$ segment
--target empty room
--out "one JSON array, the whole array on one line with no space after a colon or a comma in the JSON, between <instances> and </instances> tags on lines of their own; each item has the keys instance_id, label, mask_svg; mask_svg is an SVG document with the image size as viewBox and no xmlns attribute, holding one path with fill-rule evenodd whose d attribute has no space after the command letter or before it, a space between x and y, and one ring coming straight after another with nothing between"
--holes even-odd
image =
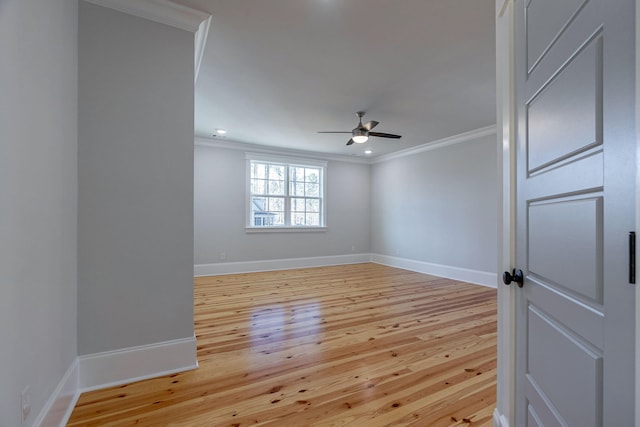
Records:
<instances>
[{"instance_id":1,"label":"empty room","mask_svg":"<svg viewBox=\"0 0 640 427\"><path fill-rule=\"evenodd\" d=\"M638 219L636 110L638 86L635 0L617 0L612 8L603 0L409 0L398 2L359 0L1 0L0 224L2 297L0 301L0 427L37 426L481 426L632 426L639 414L635 232Z\"/></svg>"}]
</instances>

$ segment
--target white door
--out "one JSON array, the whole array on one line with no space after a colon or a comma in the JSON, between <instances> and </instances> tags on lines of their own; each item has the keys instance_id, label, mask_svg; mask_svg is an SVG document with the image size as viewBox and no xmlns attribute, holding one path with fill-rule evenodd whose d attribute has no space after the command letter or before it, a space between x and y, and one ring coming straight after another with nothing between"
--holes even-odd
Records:
<instances>
[{"instance_id":1,"label":"white door","mask_svg":"<svg viewBox=\"0 0 640 427\"><path fill-rule=\"evenodd\" d=\"M629 273L629 233L635 229L635 141L634 117L635 89L634 0L515 0L515 38L517 136L516 267L524 272L524 286L516 291L516 426L624 427L634 425L634 394L635 292Z\"/></svg>"}]
</instances>

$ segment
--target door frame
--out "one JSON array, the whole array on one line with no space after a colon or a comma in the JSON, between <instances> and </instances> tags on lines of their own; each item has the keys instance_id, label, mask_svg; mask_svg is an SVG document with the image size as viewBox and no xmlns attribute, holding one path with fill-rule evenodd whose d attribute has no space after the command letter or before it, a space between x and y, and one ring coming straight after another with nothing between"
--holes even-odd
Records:
<instances>
[{"instance_id":1,"label":"door frame","mask_svg":"<svg viewBox=\"0 0 640 427\"><path fill-rule=\"evenodd\" d=\"M515 189L515 166L516 140L515 127L516 121L515 106L514 15L513 0L495 0L496 20L496 84L498 176L499 180L501 208L498 217L498 261L497 270L498 274L497 293L498 304L497 385L497 404L493 417L494 427L504 427L515 426L515 299L516 293L513 286L504 286L501 282L501 271L510 271L515 262Z\"/></svg>"},{"instance_id":2,"label":"door frame","mask_svg":"<svg viewBox=\"0 0 640 427\"><path fill-rule=\"evenodd\" d=\"M495 0L496 22L496 71L497 141L499 188L501 207L498 217L498 284L498 333L497 358L498 362L497 377L497 404L493 416L494 427L515 427L515 301L516 291L514 286L503 286L500 279L500 271L510 271L515 265L515 179L516 127L514 64L514 7L513 0ZM640 157L640 0L635 0L636 80L636 145L637 160ZM635 372L635 426L640 427L640 339L636 339ZM640 167L636 167L636 230L640 230ZM636 302L635 323L636 331L640 331L640 289L636 287Z\"/></svg>"},{"instance_id":3,"label":"door frame","mask_svg":"<svg viewBox=\"0 0 640 427\"><path fill-rule=\"evenodd\" d=\"M635 98L636 114L635 119L636 141L636 225L635 223L636 230L640 230L640 167L638 167L638 161L640 158L640 23L640 0L635 0L635 7L635 81L636 85ZM636 338L635 344L636 351L635 358L635 426L640 427L640 339ZM635 321L636 333L636 337L640 328L640 289L636 288L636 317ZM639 257L636 251L636 266Z\"/></svg>"}]
</instances>

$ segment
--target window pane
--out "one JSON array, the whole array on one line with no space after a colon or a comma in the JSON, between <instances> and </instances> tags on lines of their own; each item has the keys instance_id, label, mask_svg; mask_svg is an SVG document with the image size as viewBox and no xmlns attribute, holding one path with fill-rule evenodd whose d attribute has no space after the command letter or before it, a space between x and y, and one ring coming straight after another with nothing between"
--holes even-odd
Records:
<instances>
[{"instance_id":1,"label":"window pane","mask_svg":"<svg viewBox=\"0 0 640 427\"><path fill-rule=\"evenodd\" d=\"M319 200L317 199L307 199L306 202L306 209L304 209L308 212L319 212Z\"/></svg>"},{"instance_id":2,"label":"window pane","mask_svg":"<svg viewBox=\"0 0 640 427\"><path fill-rule=\"evenodd\" d=\"M295 226L302 226L306 225L305 220L305 214L303 213L293 213L292 218L292 224Z\"/></svg>"},{"instance_id":3,"label":"window pane","mask_svg":"<svg viewBox=\"0 0 640 427\"><path fill-rule=\"evenodd\" d=\"M269 225L276 226L284 226L285 224L285 218L283 213L277 213L279 214L275 214L272 219L272 223Z\"/></svg>"},{"instance_id":4,"label":"window pane","mask_svg":"<svg viewBox=\"0 0 640 427\"><path fill-rule=\"evenodd\" d=\"M306 186L306 190L305 195L307 196L314 197L318 197L320 196L319 191L319 185L317 184L313 184L307 183Z\"/></svg>"},{"instance_id":5,"label":"window pane","mask_svg":"<svg viewBox=\"0 0 640 427\"><path fill-rule=\"evenodd\" d=\"M307 213L306 216L306 225L309 226L318 226L320 225L319 218L319 213Z\"/></svg>"},{"instance_id":6,"label":"window pane","mask_svg":"<svg viewBox=\"0 0 640 427\"><path fill-rule=\"evenodd\" d=\"M268 210L272 212L284 212L284 198L275 198L271 197L269 198L268 199Z\"/></svg>"},{"instance_id":7,"label":"window pane","mask_svg":"<svg viewBox=\"0 0 640 427\"><path fill-rule=\"evenodd\" d=\"M252 162L252 166L251 175L252 178L258 178L262 179L266 178L265 170L266 166L265 164Z\"/></svg>"},{"instance_id":8,"label":"window pane","mask_svg":"<svg viewBox=\"0 0 640 427\"><path fill-rule=\"evenodd\" d=\"M297 212L304 212L305 210L305 199L299 198L296 198L292 199L292 211Z\"/></svg>"},{"instance_id":9,"label":"window pane","mask_svg":"<svg viewBox=\"0 0 640 427\"><path fill-rule=\"evenodd\" d=\"M319 169L315 169L306 168L305 171L305 180L306 182L317 183L319 182Z\"/></svg>"},{"instance_id":10,"label":"window pane","mask_svg":"<svg viewBox=\"0 0 640 427\"><path fill-rule=\"evenodd\" d=\"M266 211L267 207L266 202L266 198L262 197L253 197L252 200L252 212L261 212Z\"/></svg>"},{"instance_id":11,"label":"window pane","mask_svg":"<svg viewBox=\"0 0 640 427\"><path fill-rule=\"evenodd\" d=\"M265 180L253 179L251 183L251 193L254 194L265 194Z\"/></svg>"},{"instance_id":12,"label":"window pane","mask_svg":"<svg viewBox=\"0 0 640 427\"><path fill-rule=\"evenodd\" d=\"M269 175L269 179L272 180L284 180L285 176L284 175L284 171L285 167L281 165L268 165Z\"/></svg>"},{"instance_id":13,"label":"window pane","mask_svg":"<svg viewBox=\"0 0 640 427\"><path fill-rule=\"evenodd\" d=\"M284 195L284 181L268 181L268 194L273 195Z\"/></svg>"}]
</instances>

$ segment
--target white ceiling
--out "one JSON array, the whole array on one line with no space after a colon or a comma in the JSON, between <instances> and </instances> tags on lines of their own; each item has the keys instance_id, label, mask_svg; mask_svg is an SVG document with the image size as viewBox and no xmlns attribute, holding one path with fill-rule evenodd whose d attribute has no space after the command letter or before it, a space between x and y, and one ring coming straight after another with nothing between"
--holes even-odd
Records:
<instances>
[{"instance_id":1,"label":"white ceiling","mask_svg":"<svg viewBox=\"0 0 640 427\"><path fill-rule=\"evenodd\" d=\"M373 149L373 157L412 147L495 124L495 69L494 0L176 0L180 4L211 13L212 21L195 90L195 132L198 137L217 139L211 136L216 128L223 128L229 131L224 138L227 143L240 142L334 154L364 156L364 149ZM401 140L372 138L366 143L346 146L349 134L317 134L321 130L350 130L358 123L355 114L359 109L367 112L363 121L376 120L380 122L375 131L402 134Z\"/></svg>"}]
</instances>

